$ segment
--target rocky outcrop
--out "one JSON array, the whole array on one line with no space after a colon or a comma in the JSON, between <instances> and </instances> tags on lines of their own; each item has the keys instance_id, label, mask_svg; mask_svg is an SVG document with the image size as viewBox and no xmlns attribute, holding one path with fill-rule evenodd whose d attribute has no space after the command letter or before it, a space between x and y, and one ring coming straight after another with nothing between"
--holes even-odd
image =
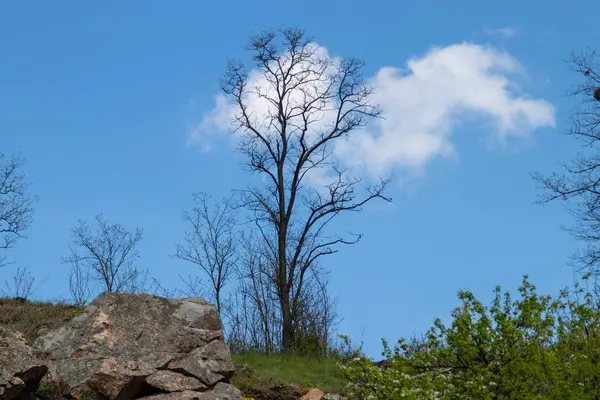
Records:
<instances>
[{"instance_id":1,"label":"rocky outcrop","mask_svg":"<svg viewBox=\"0 0 600 400\"><path fill-rule=\"evenodd\" d=\"M62 395L75 399L104 400L110 399L123 400L146 398L155 400L202 399L241 399L241 392L228 383L234 372L230 354L224 344L221 321L215 307L201 298L170 299L143 294L104 293L97 297L83 313L58 330L49 332L39 338L31 348L21 339L11 339L14 343L7 347L24 356L7 354L5 358L9 366L6 373L0 373L0 400L21 398L37 386L43 376L44 382L58 388ZM4 364L3 354L0 346L0 365ZM30 360L15 363L15 359Z\"/></svg>"},{"instance_id":2,"label":"rocky outcrop","mask_svg":"<svg viewBox=\"0 0 600 400\"><path fill-rule=\"evenodd\" d=\"M8 331L0 327L0 399L12 400L15 399L29 398L35 391L48 369L46 365L34 355L32 350L21 333Z\"/></svg>"}]
</instances>

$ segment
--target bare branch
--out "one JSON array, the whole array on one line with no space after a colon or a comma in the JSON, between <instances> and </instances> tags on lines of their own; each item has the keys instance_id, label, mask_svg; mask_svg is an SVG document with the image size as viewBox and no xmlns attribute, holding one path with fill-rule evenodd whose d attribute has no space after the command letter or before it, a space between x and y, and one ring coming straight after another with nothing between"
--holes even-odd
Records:
<instances>
[{"instance_id":1,"label":"bare branch","mask_svg":"<svg viewBox=\"0 0 600 400\"><path fill-rule=\"evenodd\" d=\"M25 181L25 177L21 170L27 161L19 155L8 157L0 152L0 250L7 250L13 247L17 240L24 237L24 231L31 225L34 212L34 205L37 200L37 198L29 193L30 184ZM0 267L8 263L5 255L0 255Z\"/></svg>"},{"instance_id":2,"label":"bare branch","mask_svg":"<svg viewBox=\"0 0 600 400\"><path fill-rule=\"evenodd\" d=\"M33 285L35 281L35 277L28 271L26 267L22 268L18 267L16 272L12 279L12 283L9 283L9 281L5 281L5 285L7 290L6 293L7 296L17 299L28 300L33 293Z\"/></svg>"},{"instance_id":3,"label":"bare branch","mask_svg":"<svg viewBox=\"0 0 600 400\"><path fill-rule=\"evenodd\" d=\"M330 57L299 29L287 29L277 32L266 32L251 38L248 48L257 69L249 74L240 63L230 62L227 73L221 83L223 91L232 101L237 111L232 121L232 129L240 138L238 150L245 157L248 170L264 177L261 186L251 186L242 192L242 204L249 210L265 244L264 248L273 262L269 272L279 303L282 327L282 349L286 350L292 345L295 326L299 320L299 311L308 273L320 257L335 253L339 245L356 243L360 235L352 239L326 234L326 228L334 218L345 212L360 211L365 204L375 199L390 201L384 194L388 181L383 179L378 185L367 187L361 195L363 185L361 179L347 177L335 164L332 156L336 141L365 126L369 120L380 116L380 109L368 101L373 90L364 82L361 72L364 63L356 59L339 60ZM318 170L334 175L330 185L319 189L312 189L303 182ZM257 288L251 292L256 298Z\"/></svg>"},{"instance_id":4,"label":"bare branch","mask_svg":"<svg viewBox=\"0 0 600 400\"><path fill-rule=\"evenodd\" d=\"M92 288L90 288L90 271L82 265L79 258L74 250L71 247L71 256L69 259L71 266L71 270L69 276L69 288L72 300L76 305L85 306L92 297Z\"/></svg>"},{"instance_id":5,"label":"bare branch","mask_svg":"<svg viewBox=\"0 0 600 400\"><path fill-rule=\"evenodd\" d=\"M182 211L182 217L188 224L190 229L184 235L184 243L176 246L176 257L194 264L200 268L210 281L209 289L211 300L215 301L218 310L221 311L223 303L223 290L230 278L234 272L237 261L235 226L236 222L232 197L223 200L219 203L212 203L209 195L205 193L197 193L193 195L194 205L190 211ZM186 284L190 290L196 291L198 281L194 282L190 279Z\"/></svg>"},{"instance_id":6,"label":"bare branch","mask_svg":"<svg viewBox=\"0 0 600 400\"><path fill-rule=\"evenodd\" d=\"M139 257L138 245L142 238L143 232L140 228L131 233L119 224L108 225L101 214L96 217L97 230L94 234L85 222L80 220L78 226L71 230L73 241L69 256L63 258L63 262L85 269L91 274L91 278L99 282L103 290L111 292L140 292L144 290L148 274L148 270L141 270L134 264Z\"/></svg>"},{"instance_id":7,"label":"bare branch","mask_svg":"<svg viewBox=\"0 0 600 400\"><path fill-rule=\"evenodd\" d=\"M573 71L581 77L581 81L568 93L578 100L577 106L572 116L571 130L567 133L582 143L582 150L568 163L562 164L563 172L544 175L536 172L533 176L543 190L538 203L547 203L556 200L562 200L566 208L573 217L575 222L573 226L565 227L574 237L583 243L584 247L576 252L573 257L574 265L578 271L600 275L600 154L598 146L600 137L600 101L597 97L600 86L600 65L596 54L592 49L581 53L572 55L570 61Z\"/></svg>"}]
</instances>

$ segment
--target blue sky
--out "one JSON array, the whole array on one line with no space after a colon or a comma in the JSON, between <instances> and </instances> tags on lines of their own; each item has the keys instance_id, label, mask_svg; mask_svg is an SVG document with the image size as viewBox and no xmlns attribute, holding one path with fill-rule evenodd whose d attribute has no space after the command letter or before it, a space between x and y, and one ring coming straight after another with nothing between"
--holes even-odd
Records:
<instances>
[{"instance_id":1,"label":"blue sky","mask_svg":"<svg viewBox=\"0 0 600 400\"><path fill-rule=\"evenodd\" d=\"M207 133L206 116L214 106L228 57L243 57L247 37L268 28L301 26L334 56L357 56L367 61L365 75L372 77L385 67L406 69L409 58L427 66L432 47L468 72L478 57L496 57L497 61L515 63L497 73L509 80L504 92L485 99L486 82L481 81L473 105L455 93L470 86L468 79L457 86L444 79L419 94L418 83L392 86L387 101L411 102L416 96L425 126L430 104L451 108L446 131L439 133L445 147L408 155L401 152L380 156L381 145L373 144L364 168L376 166L399 177L389 190L395 204L372 204L361 214L344 217L335 228L362 232L365 238L355 247L347 247L325 262L332 272L332 293L338 297L338 310L344 318L338 330L364 342L370 354L379 353L381 336L392 340L426 330L437 315L447 319L459 289L470 289L486 300L497 283L515 291L526 272L542 293L555 293L574 279L566 262L577 245L559 226L570 221L559 205L535 206L537 190L528 173L556 171L558 160L569 160L577 146L564 133L573 100L564 94L576 78L563 60L570 52L600 43L596 28L600 5L596 0L504 2L422 0L418 2L370 1L367 8L360 3L311 1L299 2L214 2L106 1L96 4L77 2L7 2L0 5L0 152L23 152L29 162L24 170L40 198L34 223L10 256L34 273L40 283L35 296L45 298L68 295L67 266L60 263L68 251L69 230L80 219L91 221L97 212L132 229L144 228L140 264L168 286L179 285L177 275L195 273L193 268L170 257L185 228L179 212L190 205L192 193L203 189L219 197L245 184L247 177L227 135ZM498 121L513 112L501 94L538 103L515 117L524 124L513 134L498 134ZM211 152L197 142L200 125L203 140L210 139ZM391 144L403 134L391 127L387 133ZM0 270L2 281L9 278L14 268ZM411 147L408 135L402 143Z\"/></svg>"}]
</instances>

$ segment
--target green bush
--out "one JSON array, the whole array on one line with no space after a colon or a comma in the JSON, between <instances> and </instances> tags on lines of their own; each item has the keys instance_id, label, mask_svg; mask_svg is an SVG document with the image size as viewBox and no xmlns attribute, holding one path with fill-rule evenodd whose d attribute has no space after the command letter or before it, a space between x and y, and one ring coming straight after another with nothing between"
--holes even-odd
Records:
<instances>
[{"instance_id":1,"label":"green bush","mask_svg":"<svg viewBox=\"0 0 600 400\"><path fill-rule=\"evenodd\" d=\"M463 304L452 312L452 324L448 328L438 318L422 340L415 341L399 340L392 350L384 340L384 355L388 361L387 367L381 368L360 354L341 365L350 383L347 389L350 398L365 399L574 399L600 399L600 316L598 299L577 285L573 291L563 290L556 299L536 294L535 288L525 276L519 290L521 299L513 300L508 292L501 293L501 288L497 286L492 304L487 308L468 291L462 291L457 295Z\"/></svg>"}]
</instances>

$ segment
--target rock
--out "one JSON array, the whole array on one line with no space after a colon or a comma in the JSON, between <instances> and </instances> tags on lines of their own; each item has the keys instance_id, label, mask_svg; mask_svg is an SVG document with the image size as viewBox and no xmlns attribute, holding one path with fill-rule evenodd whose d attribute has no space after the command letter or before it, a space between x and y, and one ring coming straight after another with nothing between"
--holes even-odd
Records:
<instances>
[{"instance_id":1,"label":"rock","mask_svg":"<svg viewBox=\"0 0 600 400\"><path fill-rule=\"evenodd\" d=\"M163 393L139 398L138 400L198 400L202 397L204 399L203 394L196 391L183 391L181 392Z\"/></svg>"},{"instance_id":2,"label":"rock","mask_svg":"<svg viewBox=\"0 0 600 400\"><path fill-rule=\"evenodd\" d=\"M164 370L160 370L146 378L146 383L151 387L158 390L166 392L185 391L191 390L192 391L203 391L207 389L207 386L194 377L184 375L176 372Z\"/></svg>"},{"instance_id":3,"label":"rock","mask_svg":"<svg viewBox=\"0 0 600 400\"><path fill-rule=\"evenodd\" d=\"M221 320L215 307L202 298L169 299L145 294L105 293L96 298L83 312L62 328L46 333L35 342L35 351L49 366L48 380L60 388L61 392L77 400L86 397L90 400L127 400L141 397L162 400L191 399L202 395L202 399L209 399L216 393L224 399L241 399L241 393L228 383L234 372L234 368L229 351L224 344Z\"/></svg>"},{"instance_id":4,"label":"rock","mask_svg":"<svg viewBox=\"0 0 600 400\"><path fill-rule=\"evenodd\" d=\"M212 386L221 381L230 379L235 371L235 368L231 361L230 356L222 341L212 341L205 346L194 350L184 357L173 361L168 364L168 369L191 375L199 379L208 386Z\"/></svg>"},{"instance_id":5,"label":"rock","mask_svg":"<svg viewBox=\"0 0 600 400\"><path fill-rule=\"evenodd\" d=\"M232 385L220 382L215 385L215 387L203 393L200 393L196 391L185 391L168 393L164 393L143 397L136 400L214 400L237 400L242 399L242 393Z\"/></svg>"},{"instance_id":6,"label":"rock","mask_svg":"<svg viewBox=\"0 0 600 400\"><path fill-rule=\"evenodd\" d=\"M318 389L310 389L308 392L301 397L301 400L322 400L325 393Z\"/></svg>"},{"instance_id":7,"label":"rock","mask_svg":"<svg viewBox=\"0 0 600 400\"><path fill-rule=\"evenodd\" d=\"M37 389L41 380L44 376L48 369L46 365L34 355L33 349L28 345L23 335L19 332L13 332L0 327L0 399L5 400L19 399L26 398L32 395Z\"/></svg>"},{"instance_id":8,"label":"rock","mask_svg":"<svg viewBox=\"0 0 600 400\"><path fill-rule=\"evenodd\" d=\"M208 391L201 396L199 400L238 400L242 399L242 395L241 391L234 386L230 384L222 382L218 382L214 388Z\"/></svg>"},{"instance_id":9,"label":"rock","mask_svg":"<svg viewBox=\"0 0 600 400\"><path fill-rule=\"evenodd\" d=\"M86 397L90 399L130 399L136 396L142 388L147 377L156 371L147 365L128 360L124 360L116 357L107 357L96 359L79 359L74 357L70 359L60 359L50 364L52 371L51 375L55 378L52 383L62 389L63 393L78 399Z\"/></svg>"}]
</instances>

